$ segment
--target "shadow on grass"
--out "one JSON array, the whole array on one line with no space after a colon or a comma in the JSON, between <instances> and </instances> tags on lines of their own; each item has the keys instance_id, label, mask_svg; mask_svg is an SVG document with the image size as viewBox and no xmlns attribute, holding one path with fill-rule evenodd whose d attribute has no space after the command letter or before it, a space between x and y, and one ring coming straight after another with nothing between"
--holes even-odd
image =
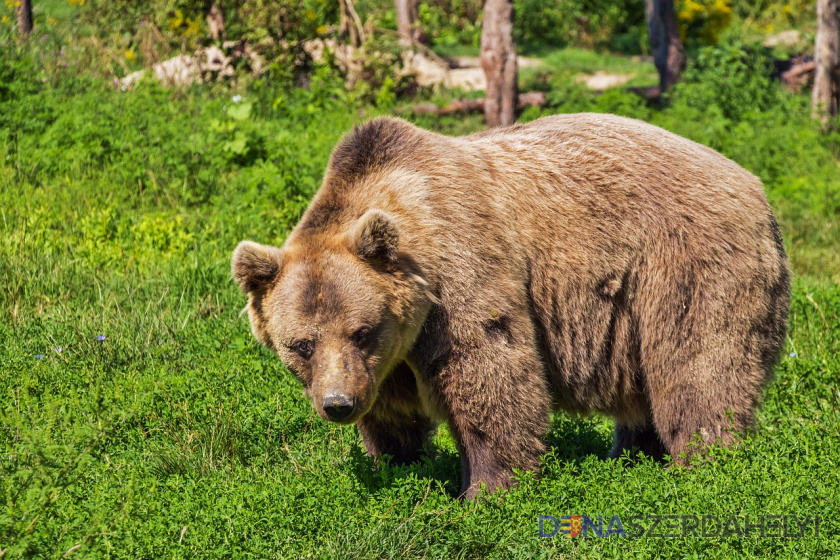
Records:
<instances>
[{"instance_id":1,"label":"shadow on grass","mask_svg":"<svg viewBox=\"0 0 840 560\"><path fill-rule=\"evenodd\" d=\"M386 457L379 460L367 455L362 446L356 446L351 449L350 458L351 467L354 473L369 491L388 490L394 487L401 480L412 477L439 483L451 497L456 497L460 489L461 477L460 455L452 451L433 446L422 457L419 461L405 465L393 463Z\"/></svg>"},{"instance_id":2,"label":"shadow on grass","mask_svg":"<svg viewBox=\"0 0 840 560\"><path fill-rule=\"evenodd\" d=\"M451 497L457 497L461 483L461 469L459 453L436 444L419 461L408 465L392 464L387 457L380 461L367 455L362 446L354 446L351 451L350 460L353 472L369 491L388 490L395 486L400 480L413 476L417 478L439 483ZM567 417L558 417L553 420L551 427L544 440L549 450L553 451L551 460L581 464L592 454L603 460L607 458L613 443L613 432L605 430L603 420L599 418L574 419Z\"/></svg>"},{"instance_id":3,"label":"shadow on grass","mask_svg":"<svg viewBox=\"0 0 840 560\"><path fill-rule=\"evenodd\" d=\"M558 459L575 463L582 463L588 456L595 455L601 459L606 459L612 447L614 437L612 431L605 430L603 418L597 417L574 418L559 414L554 417L551 427L544 440L548 448L553 452L553 456Z\"/></svg>"}]
</instances>

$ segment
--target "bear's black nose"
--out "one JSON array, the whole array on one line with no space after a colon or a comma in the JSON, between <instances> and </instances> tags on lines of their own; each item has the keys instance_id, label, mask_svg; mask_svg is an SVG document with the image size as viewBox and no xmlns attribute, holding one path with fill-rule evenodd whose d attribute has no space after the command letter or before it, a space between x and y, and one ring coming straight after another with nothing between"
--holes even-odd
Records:
<instances>
[{"instance_id":1,"label":"bear's black nose","mask_svg":"<svg viewBox=\"0 0 840 560\"><path fill-rule=\"evenodd\" d=\"M333 421L341 421L346 419L353 413L354 407L354 400L342 395L333 394L326 396L323 402L323 408L328 417Z\"/></svg>"}]
</instances>

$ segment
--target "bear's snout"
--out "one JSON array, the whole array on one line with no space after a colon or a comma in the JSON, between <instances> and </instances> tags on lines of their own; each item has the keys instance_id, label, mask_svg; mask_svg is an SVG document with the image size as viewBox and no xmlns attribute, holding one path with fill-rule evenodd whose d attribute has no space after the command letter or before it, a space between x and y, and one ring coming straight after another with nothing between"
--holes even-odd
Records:
<instances>
[{"instance_id":1,"label":"bear's snout","mask_svg":"<svg viewBox=\"0 0 840 560\"><path fill-rule=\"evenodd\" d=\"M323 401L323 409L329 419L336 422L340 422L346 420L353 414L355 407L355 399L350 398L345 395L339 394L332 394L326 396Z\"/></svg>"}]
</instances>

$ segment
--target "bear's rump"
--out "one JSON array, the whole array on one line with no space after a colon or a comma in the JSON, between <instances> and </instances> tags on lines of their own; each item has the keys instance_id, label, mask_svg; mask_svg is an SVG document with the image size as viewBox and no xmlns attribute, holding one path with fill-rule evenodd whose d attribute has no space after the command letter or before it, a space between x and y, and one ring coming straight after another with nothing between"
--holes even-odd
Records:
<instances>
[{"instance_id":1,"label":"bear's rump","mask_svg":"<svg viewBox=\"0 0 840 560\"><path fill-rule=\"evenodd\" d=\"M648 245L638 259L615 259L612 271L577 269L557 254L542 263L533 260L529 288L530 305L548 381L556 407L578 413L598 411L620 419L626 425L644 425L650 420L650 381L656 387L688 387L706 392L712 379L756 397L771 373L772 365L783 343L787 312L785 292L790 289L783 249L777 249L768 228L761 239L741 239L737 251L731 251L731 243L710 245L699 240L678 246L664 242Z\"/></svg>"}]
</instances>

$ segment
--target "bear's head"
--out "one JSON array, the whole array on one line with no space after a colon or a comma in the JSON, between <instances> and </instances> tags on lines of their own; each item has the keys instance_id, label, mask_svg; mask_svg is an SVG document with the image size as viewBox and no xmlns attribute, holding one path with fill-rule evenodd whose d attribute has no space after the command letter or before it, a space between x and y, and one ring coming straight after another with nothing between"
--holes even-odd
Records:
<instances>
[{"instance_id":1,"label":"bear's head","mask_svg":"<svg viewBox=\"0 0 840 560\"><path fill-rule=\"evenodd\" d=\"M401 251L398 227L390 215L372 208L343 232L294 232L282 250L243 240L232 255L232 274L242 289L249 296L248 311L253 333L265 346L274 351L303 384L307 395L322 418L343 423L353 423L372 408L383 380L410 350L429 311L433 297L425 280L410 257Z\"/></svg>"}]
</instances>

